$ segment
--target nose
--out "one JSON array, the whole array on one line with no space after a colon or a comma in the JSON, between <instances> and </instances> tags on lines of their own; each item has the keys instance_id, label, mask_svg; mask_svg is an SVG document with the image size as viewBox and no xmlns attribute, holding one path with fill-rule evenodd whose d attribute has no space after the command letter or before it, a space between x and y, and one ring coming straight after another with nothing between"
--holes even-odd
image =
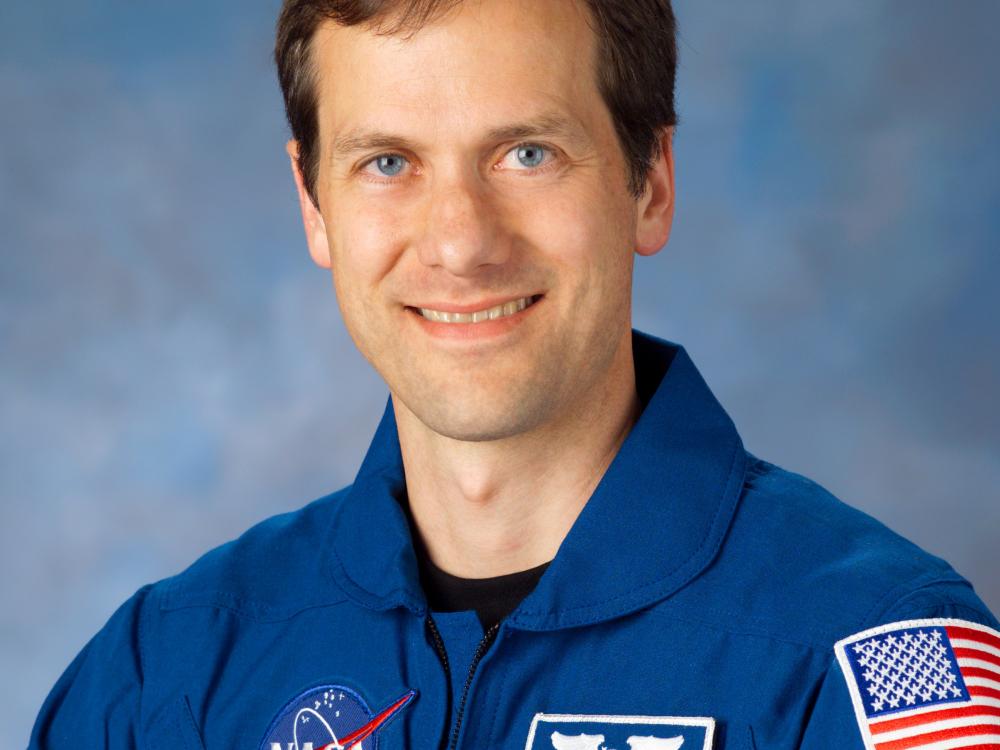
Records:
<instances>
[{"instance_id":1,"label":"nose","mask_svg":"<svg viewBox=\"0 0 1000 750\"><path fill-rule=\"evenodd\" d=\"M488 187L473 174L457 174L449 176L438 175L427 196L427 205L424 233L418 242L420 262L428 266L439 266L457 276L470 276L483 271L481 267L505 263L509 256L509 244L500 227L501 218L497 207L490 197Z\"/></svg>"}]
</instances>

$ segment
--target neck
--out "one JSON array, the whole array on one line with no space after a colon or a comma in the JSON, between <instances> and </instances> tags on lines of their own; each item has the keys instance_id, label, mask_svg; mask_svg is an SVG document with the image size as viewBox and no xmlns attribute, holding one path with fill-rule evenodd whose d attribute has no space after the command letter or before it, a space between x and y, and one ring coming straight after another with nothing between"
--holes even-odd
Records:
<instances>
[{"instance_id":1,"label":"neck","mask_svg":"<svg viewBox=\"0 0 1000 750\"><path fill-rule=\"evenodd\" d=\"M430 559L445 572L467 578L487 578L525 570L550 561L609 466L639 414L630 336L625 336L607 376L597 389L581 394L577 402L561 405L559 418L528 432L493 441L470 442L452 439L428 429L396 396L392 396L403 460L409 504L413 519Z\"/></svg>"}]
</instances>

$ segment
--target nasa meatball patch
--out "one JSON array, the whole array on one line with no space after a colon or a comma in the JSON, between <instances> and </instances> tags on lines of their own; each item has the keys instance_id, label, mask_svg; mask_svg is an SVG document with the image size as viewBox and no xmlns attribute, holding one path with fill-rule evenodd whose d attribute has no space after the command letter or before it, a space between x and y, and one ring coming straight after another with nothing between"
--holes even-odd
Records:
<instances>
[{"instance_id":1,"label":"nasa meatball patch","mask_svg":"<svg viewBox=\"0 0 1000 750\"><path fill-rule=\"evenodd\" d=\"M358 693L344 686L328 684L310 688L288 701L271 723L260 745L261 750L375 750L378 746L378 732L416 696L416 690L409 690L388 706L376 714L372 713L363 699Z\"/></svg>"},{"instance_id":2,"label":"nasa meatball patch","mask_svg":"<svg viewBox=\"0 0 1000 750\"><path fill-rule=\"evenodd\" d=\"M715 721L711 718L699 717L632 716L614 715L567 715L538 713L534 716L524 750L711 750Z\"/></svg>"}]
</instances>

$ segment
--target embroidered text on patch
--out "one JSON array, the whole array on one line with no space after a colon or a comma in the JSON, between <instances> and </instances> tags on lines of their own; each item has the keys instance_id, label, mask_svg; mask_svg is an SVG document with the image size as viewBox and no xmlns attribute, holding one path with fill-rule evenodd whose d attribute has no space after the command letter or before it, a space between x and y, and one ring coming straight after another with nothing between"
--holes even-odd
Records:
<instances>
[{"instance_id":1,"label":"embroidered text on patch","mask_svg":"<svg viewBox=\"0 0 1000 750\"><path fill-rule=\"evenodd\" d=\"M619 715L579 715L538 713L534 716L528 735L525 750L711 750L715 723L713 718L706 717L637 716Z\"/></svg>"},{"instance_id":2,"label":"embroidered text on patch","mask_svg":"<svg viewBox=\"0 0 1000 750\"><path fill-rule=\"evenodd\" d=\"M835 649L852 697L857 719L868 750L956 749L977 747L1000 742L1000 633L988 627L957 619L925 619L898 622L858 633L837 643Z\"/></svg>"}]
</instances>

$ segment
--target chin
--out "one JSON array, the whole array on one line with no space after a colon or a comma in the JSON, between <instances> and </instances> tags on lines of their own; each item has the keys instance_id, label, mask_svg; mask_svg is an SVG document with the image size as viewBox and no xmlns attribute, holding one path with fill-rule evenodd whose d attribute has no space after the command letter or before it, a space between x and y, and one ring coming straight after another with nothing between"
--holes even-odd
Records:
<instances>
[{"instance_id":1,"label":"chin","mask_svg":"<svg viewBox=\"0 0 1000 750\"><path fill-rule=\"evenodd\" d=\"M422 409L416 415L428 428L445 437L468 442L479 442L499 440L524 433L538 426L539 411L529 407L526 401L519 399L511 403L508 399L511 394L505 394L508 398L487 404L477 403L466 404L453 402L446 406L439 400L428 408Z\"/></svg>"}]
</instances>

